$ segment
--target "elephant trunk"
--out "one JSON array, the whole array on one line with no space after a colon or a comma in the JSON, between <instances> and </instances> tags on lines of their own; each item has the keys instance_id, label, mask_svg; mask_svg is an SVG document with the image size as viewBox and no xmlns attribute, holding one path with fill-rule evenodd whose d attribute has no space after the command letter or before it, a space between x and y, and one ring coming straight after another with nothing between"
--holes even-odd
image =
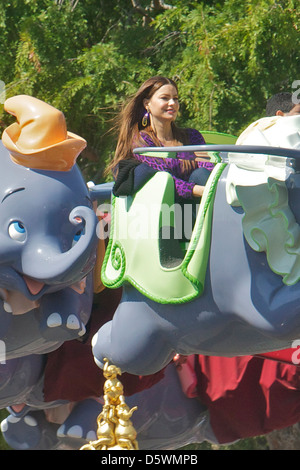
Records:
<instances>
[{"instance_id":1,"label":"elephant trunk","mask_svg":"<svg viewBox=\"0 0 300 470\"><path fill-rule=\"evenodd\" d=\"M83 206L79 206L71 211L69 218L70 221L75 227L80 221L81 227L84 223L84 233L74 245L67 252L61 252L61 250L53 247L53 243L47 243L47 237L40 243L33 239L31 243L26 248L21 255L22 259L22 266L21 271L30 278L33 278L48 284L56 284L73 282L77 282L92 269L95 260L97 237L96 232L97 218L94 212L90 208Z\"/></svg>"}]
</instances>

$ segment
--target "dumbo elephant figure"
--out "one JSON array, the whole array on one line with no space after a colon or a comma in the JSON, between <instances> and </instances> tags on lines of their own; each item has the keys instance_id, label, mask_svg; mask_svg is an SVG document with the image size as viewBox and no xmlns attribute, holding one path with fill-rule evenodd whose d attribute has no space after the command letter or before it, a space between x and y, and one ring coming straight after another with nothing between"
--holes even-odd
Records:
<instances>
[{"instance_id":1,"label":"dumbo elephant figure","mask_svg":"<svg viewBox=\"0 0 300 470\"><path fill-rule=\"evenodd\" d=\"M97 242L96 227L98 220L94 212L88 188L76 163L76 158L86 145L85 140L67 131L64 115L51 106L31 96L19 95L5 101L5 109L18 120L4 131L0 148L1 167L0 180L0 231L0 339L5 347L6 360L30 354L44 353L54 349L67 340L80 337L85 334L85 326L89 319L93 295L93 285L91 272L95 263Z\"/></svg>"},{"instance_id":2,"label":"dumbo elephant figure","mask_svg":"<svg viewBox=\"0 0 300 470\"><path fill-rule=\"evenodd\" d=\"M167 223L163 221L164 210L171 209L174 204L174 185L170 175L159 171L133 196L113 197L112 204L113 211L111 236L102 271L103 282L111 288L123 286L123 296L112 320L104 325L93 339L93 352L101 368L104 356L125 371L134 374L152 374L167 365L176 352L183 355L197 354L221 356L249 355L291 348L294 340L300 337L300 273L299 269L300 211L299 199L300 187L299 159L300 155L300 116L269 118L253 125L235 145L187 147L187 151L205 151L216 163L206 186L188 247L183 246L179 237L168 235L168 240L164 235L166 228L169 234L175 233L173 216ZM183 148L137 148L136 153L151 154L163 151L162 158L183 150Z\"/></svg>"}]
</instances>

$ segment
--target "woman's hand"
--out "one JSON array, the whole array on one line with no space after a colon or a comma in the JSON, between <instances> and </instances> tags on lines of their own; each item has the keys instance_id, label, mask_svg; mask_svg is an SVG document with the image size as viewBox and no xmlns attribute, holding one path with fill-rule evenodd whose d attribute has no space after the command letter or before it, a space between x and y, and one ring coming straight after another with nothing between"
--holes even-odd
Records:
<instances>
[{"instance_id":1,"label":"woman's hand","mask_svg":"<svg viewBox=\"0 0 300 470\"><path fill-rule=\"evenodd\" d=\"M195 157L195 161L208 162L206 161L210 162L210 155L206 152L194 152Z\"/></svg>"},{"instance_id":2,"label":"woman's hand","mask_svg":"<svg viewBox=\"0 0 300 470\"><path fill-rule=\"evenodd\" d=\"M192 193L194 197L202 197L204 190L204 186L199 185L195 185L193 188Z\"/></svg>"}]
</instances>

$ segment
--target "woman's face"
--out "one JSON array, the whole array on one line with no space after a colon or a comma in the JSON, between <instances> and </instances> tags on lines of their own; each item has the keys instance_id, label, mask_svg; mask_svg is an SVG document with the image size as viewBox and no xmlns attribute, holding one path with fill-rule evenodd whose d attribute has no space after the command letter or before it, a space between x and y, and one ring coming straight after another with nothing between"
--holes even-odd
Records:
<instances>
[{"instance_id":1,"label":"woman's face","mask_svg":"<svg viewBox=\"0 0 300 470\"><path fill-rule=\"evenodd\" d=\"M176 89L173 85L168 84L164 85L155 92L150 99L145 99L144 104L145 108L149 111L153 118L162 121L174 121L177 116L179 108L178 93Z\"/></svg>"}]
</instances>

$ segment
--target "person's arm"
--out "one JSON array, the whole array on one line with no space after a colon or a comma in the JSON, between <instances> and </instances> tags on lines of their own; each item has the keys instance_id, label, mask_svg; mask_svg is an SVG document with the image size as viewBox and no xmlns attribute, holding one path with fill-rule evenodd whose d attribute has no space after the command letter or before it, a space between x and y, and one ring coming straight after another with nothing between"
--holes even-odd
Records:
<instances>
[{"instance_id":1,"label":"person's arm","mask_svg":"<svg viewBox=\"0 0 300 470\"><path fill-rule=\"evenodd\" d=\"M204 190L204 186L197 185L195 184L192 191L193 197L202 197Z\"/></svg>"},{"instance_id":2,"label":"person's arm","mask_svg":"<svg viewBox=\"0 0 300 470\"><path fill-rule=\"evenodd\" d=\"M135 154L135 156L140 162L149 166L154 172L159 171L165 171L170 173L174 181L175 186L175 190L178 196L184 199L191 199L194 197L201 197L203 193L204 187L188 181L180 177L181 169L179 160L177 159L166 158L166 159L151 157ZM191 145L195 144L205 144L205 140L200 132L194 129L189 129L189 138ZM154 146L151 140L147 140L148 136L142 136L149 147ZM136 176L140 170L138 166L135 170L135 174Z\"/></svg>"},{"instance_id":3,"label":"person's arm","mask_svg":"<svg viewBox=\"0 0 300 470\"><path fill-rule=\"evenodd\" d=\"M119 162L118 167L118 171L117 176L115 179L115 183L112 191L115 196L126 196L132 194L133 192L134 173L136 166L140 164L139 162L133 159L124 160Z\"/></svg>"},{"instance_id":4,"label":"person's arm","mask_svg":"<svg viewBox=\"0 0 300 470\"><path fill-rule=\"evenodd\" d=\"M204 138L201 133L197 130L192 128L187 129L189 142L190 145L205 145L206 143ZM190 182L189 185L192 185L191 193L191 197L197 198L202 197L204 190L204 186ZM213 166L208 160L204 158L202 159L203 154L199 154L200 159L195 158L198 167L203 167L201 166L207 167L211 172ZM194 152L194 157L198 157L198 153Z\"/></svg>"},{"instance_id":5,"label":"person's arm","mask_svg":"<svg viewBox=\"0 0 300 470\"><path fill-rule=\"evenodd\" d=\"M207 152L195 152L194 154L196 158L194 159L197 163L198 167L204 167L210 170L211 172L214 167L214 164L210 162L210 158ZM190 145L206 145L205 139L199 131L195 129L188 129L190 141Z\"/></svg>"},{"instance_id":6,"label":"person's arm","mask_svg":"<svg viewBox=\"0 0 300 470\"><path fill-rule=\"evenodd\" d=\"M118 174L113 187L113 194L116 196L126 196L135 194L157 171L145 163L142 163L137 160L133 159L128 160L124 160L119 163Z\"/></svg>"},{"instance_id":7,"label":"person's arm","mask_svg":"<svg viewBox=\"0 0 300 470\"><path fill-rule=\"evenodd\" d=\"M172 177L174 181L175 186L175 190L178 196L184 199L189 199L193 198L193 190L195 183L187 181L179 177L180 173L180 161L176 159L168 158L146 157L146 156L135 154L139 161L150 166L155 172L160 171L165 171L169 173ZM199 187L198 190L196 188L195 197L199 191Z\"/></svg>"}]
</instances>

